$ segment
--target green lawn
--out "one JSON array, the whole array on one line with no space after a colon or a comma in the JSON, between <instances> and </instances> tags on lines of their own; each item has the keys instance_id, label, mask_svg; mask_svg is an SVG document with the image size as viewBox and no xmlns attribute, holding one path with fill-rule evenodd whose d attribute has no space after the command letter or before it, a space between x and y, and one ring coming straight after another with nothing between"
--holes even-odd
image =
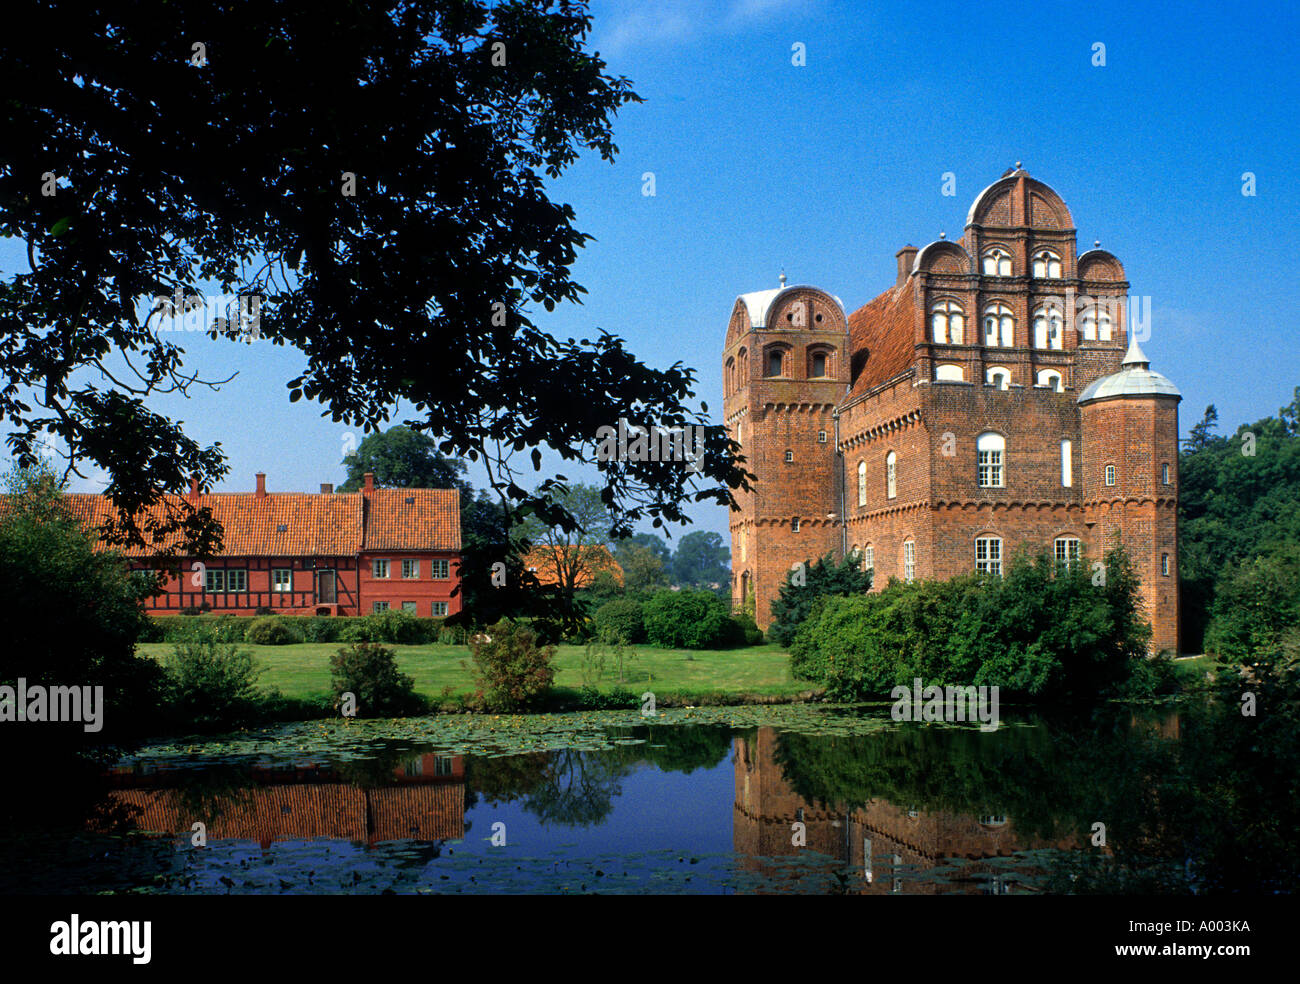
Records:
<instances>
[{"instance_id":1,"label":"green lawn","mask_svg":"<svg viewBox=\"0 0 1300 984\"><path fill-rule=\"evenodd\" d=\"M623 686L638 693L651 688L658 694L747 693L761 695L791 695L816 689L811 683L791 680L789 654L777 645L766 645L725 651L661 649L649 646L632 646L633 657L625 662ZM258 685L278 688L285 696L299 698L323 696L329 693L329 656L341 646L337 643L309 643L280 646L239 645L251 651L264 669ZM460 663L469 661L469 647L440 645L394 646L400 669L414 678L417 691L436 697L449 685L456 694L471 691L471 674ZM555 686L576 689L582 687L583 646L557 646ZM607 692L620 685L618 669L610 658L598 689ZM140 643L139 652L159 659L173 651L170 643Z\"/></svg>"}]
</instances>

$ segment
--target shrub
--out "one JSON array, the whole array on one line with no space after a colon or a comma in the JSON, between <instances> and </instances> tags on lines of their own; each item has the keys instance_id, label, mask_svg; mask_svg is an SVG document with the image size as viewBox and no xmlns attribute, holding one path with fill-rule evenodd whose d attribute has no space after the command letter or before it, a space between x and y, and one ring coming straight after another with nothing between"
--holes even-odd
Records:
<instances>
[{"instance_id":1,"label":"shrub","mask_svg":"<svg viewBox=\"0 0 1300 984\"><path fill-rule=\"evenodd\" d=\"M377 643L359 642L347 648L340 648L331 658L331 687L337 701L342 699L342 694L350 692L356 696L358 716L365 717L399 716L423 709L423 701L414 691L414 678L399 672L393 650Z\"/></svg>"},{"instance_id":2,"label":"shrub","mask_svg":"<svg viewBox=\"0 0 1300 984\"><path fill-rule=\"evenodd\" d=\"M695 649L720 648L735 644L736 628L730 617L726 603L709 591L684 591L677 592L665 591L654 594L645 604L643 611L646 638L648 642L662 647Z\"/></svg>"},{"instance_id":3,"label":"shrub","mask_svg":"<svg viewBox=\"0 0 1300 984\"><path fill-rule=\"evenodd\" d=\"M423 624L421 619L405 611L392 609L365 616L368 635L368 641L407 645L420 644L430 640L429 628Z\"/></svg>"},{"instance_id":4,"label":"shrub","mask_svg":"<svg viewBox=\"0 0 1300 984\"><path fill-rule=\"evenodd\" d=\"M256 680L259 674L250 652L233 644L206 640L181 642L174 645L173 652L164 662L169 708L176 717L200 730L231 726L250 717L256 695Z\"/></svg>"},{"instance_id":5,"label":"shrub","mask_svg":"<svg viewBox=\"0 0 1300 984\"><path fill-rule=\"evenodd\" d=\"M476 688L485 708L494 711L510 711L523 709L537 702L550 691L555 675L553 664L555 646L539 646L534 629L504 619L487 629L486 633L472 637L470 642Z\"/></svg>"},{"instance_id":6,"label":"shrub","mask_svg":"<svg viewBox=\"0 0 1300 984\"><path fill-rule=\"evenodd\" d=\"M342 620L336 617L320 616L303 618L301 627L304 642L324 643L338 641L338 636L341 626Z\"/></svg>"},{"instance_id":7,"label":"shrub","mask_svg":"<svg viewBox=\"0 0 1300 984\"><path fill-rule=\"evenodd\" d=\"M252 619L244 633L244 641L250 644L261 645L284 645L303 641L303 633L301 627L291 620L273 616L263 616Z\"/></svg>"},{"instance_id":8,"label":"shrub","mask_svg":"<svg viewBox=\"0 0 1300 984\"><path fill-rule=\"evenodd\" d=\"M628 598L618 598L609 601L599 607L594 614L595 627L598 634L616 633L629 643L642 643L646 641L646 635L642 603Z\"/></svg>"},{"instance_id":9,"label":"shrub","mask_svg":"<svg viewBox=\"0 0 1300 984\"><path fill-rule=\"evenodd\" d=\"M463 626L442 624L437 631L437 642L444 645L462 645L466 643L468 636L467 630Z\"/></svg>"},{"instance_id":10,"label":"shrub","mask_svg":"<svg viewBox=\"0 0 1300 984\"><path fill-rule=\"evenodd\" d=\"M758 627L752 615L743 611L732 615L732 620L737 627L737 633L741 644L748 646L761 645L764 641L764 633Z\"/></svg>"},{"instance_id":11,"label":"shrub","mask_svg":"<svg viewBox=\"0 0 1300 984\"><path fill-rule=\"evenodd\" d=\"M785 581L779 589L779 596L771 604L772 621L768 629L769 639L783 646L791 644L799 627L810 613L814 603L818 598L835 595L842 596L860 595L871 589L873 574L862 570L856 557L850 557L837 564L829 554L817 560L787 573Z\"/></svg>"}]
</instances>

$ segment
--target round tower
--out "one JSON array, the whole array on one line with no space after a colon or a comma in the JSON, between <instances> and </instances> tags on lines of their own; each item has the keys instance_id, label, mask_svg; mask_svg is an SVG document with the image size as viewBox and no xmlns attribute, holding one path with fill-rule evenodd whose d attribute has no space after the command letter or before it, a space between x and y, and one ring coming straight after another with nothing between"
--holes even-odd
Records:
<instances>
[{"instance_id":1,"label":"round tower","mask_svg":"<svg viewBox=\"0 0 1300 984\"><path fill-rule=\"evenodd\" d=\"M1085 521L1090 530L1090 553L1097 560L1118 541L1124 545L1141 580L1141 595L1153 628L1150 651L1178 653L1179 596L1177 521L1178 462L1177 458L1179 390L1167 377L1152 371L1134 336L1119 371L1093 381L1079 396L1082 449L1082 491Z\"/></svg>"}]
</instances>

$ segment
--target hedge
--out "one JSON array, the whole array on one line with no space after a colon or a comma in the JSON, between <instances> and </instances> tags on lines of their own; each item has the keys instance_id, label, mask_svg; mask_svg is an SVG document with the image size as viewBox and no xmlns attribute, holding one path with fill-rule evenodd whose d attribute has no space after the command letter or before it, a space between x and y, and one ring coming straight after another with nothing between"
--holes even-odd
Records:
<instances>
[{"instance_id":1,"label":"hedge","mask_svg":"<svg viewBox=\"0 0 1300 984\"><path fill-rule=\"evenodd\" d=\"M462 626L443 626L443 619L417 617L405 612L391 610L364 616L262 616L206 615L151 617L137 642L241 642L276 645L301 642L316 643L347 643L370 642L411 645L440 642L447 645L464 644L468 633Z\"/></svg>"}]
</instances>

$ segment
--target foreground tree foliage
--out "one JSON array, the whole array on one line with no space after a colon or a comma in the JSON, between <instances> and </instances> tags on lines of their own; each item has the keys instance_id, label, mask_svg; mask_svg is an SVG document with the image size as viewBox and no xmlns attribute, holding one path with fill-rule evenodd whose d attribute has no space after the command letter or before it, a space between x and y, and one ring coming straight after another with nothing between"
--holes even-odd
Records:
<instances>
[{"instance_id":1,"label":"foreground tree foliage","mask_svg":"<svg viewBox=\"0 0 1300 984\"><path fill-rule=\"evenodd\" d=\"M503 619L484 632L471 638L470 645L476 689L475 698L484 709L491 711L511 711L524 710L536 704L550 692L555 676L554 664L555 647L539 645L537 635L529 626Z\"/></svg>"},{"instance_id":2,"label":"foreground tree foliage","mask_svg":"<svg viewBox=\"0 0 1300 984\"><path fill-rule=\"evenodd\" d=\"M1138 580L1123 549L1116 547L1106 555L1104 584L1097 585L1087 564L1059 565L1045 554L1033 559L1018 558L1001 578L975 574L944 581L891 582L881 593L850 596L828 595L817 601L790 645L795 675L823 683L832 696L849 699L886 696L894 685L909 685L919 676L925 685L998 685L1005 694L1047 701L1085 701L1119 693L1129 679L1133 665L1143 662L1151 629L1142 612Z\"/></svg>"},{"instance_id":3,"label":"foreground tree foliage","mask_svg":"<svg viewBox=\"0 0 1300 984\"><path fill-rule=\"evenodd\" d=\"M120 542L161 544L197 554L214 549L212 522L180 502L165 521L141 524L139 512L197 476L207 488L227 470L219 446L202 448L149 406L149 397L199 384L162 319L170 306L153 298L214 294L260 298L257 320L216 317L208 335L295 347L305 357L305 371L285 384L289 401L315 400L329 417L369 431L384 422L398 402L411 409L410 428L436 438L443 454L485 461L494 489L514 506L536 506L548 523L571 521L543 483L532 492L518 484L520 454L538 471L544 446L568 462L592 459L597 428L629 416L667 428L705 424L706 407L692 408L694 372L678 364L662 371L645 366L610 333L579 341L555 339L534 322L534 313L581 298L570 269L588 236L575 229L572 208L549 199L546 187L586 150L613 159L612 116L637 95L584 46L590 24L584 3L567 0L429 0L421 3L269 2L233 9L220 2L86 4L51 1L13 7L0 38L0 87L8 96L0 124L0 233L24 243L28 268L0 279L0 413L19 464L30 464L42 434L57 434L74 462L104 468L119 514L109 533ZM641 518L679 522L686 500L726 502L745 477L721 428L711 426L700 473L671 462L609 462L600 493L623 533Z\"/></svg>"}]
</instances>

